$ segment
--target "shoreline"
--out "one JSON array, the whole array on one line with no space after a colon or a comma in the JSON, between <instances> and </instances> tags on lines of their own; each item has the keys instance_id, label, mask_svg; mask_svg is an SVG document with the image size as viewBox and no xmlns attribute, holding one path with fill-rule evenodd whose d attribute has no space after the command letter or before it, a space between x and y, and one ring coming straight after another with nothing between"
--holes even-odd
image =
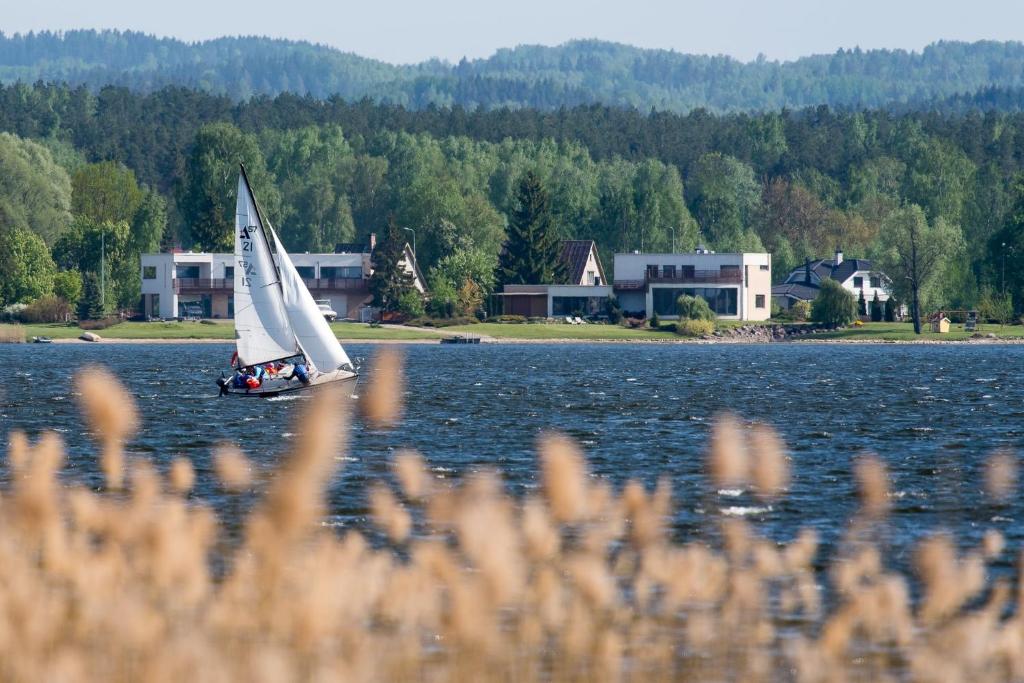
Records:
<instances>
[{"instance_id":1,"label":"shoreline","mask_svg":"<svg viewBox=\"0 0 1024 683\"><path fill-rule=\"evenodd\" d=\"M835 344L912 345L1024 345L1024 338L997 338L946 340L928 339L914 340L858 339L798 339L774 342L739 339L586 339L560 338L545 339L529 338L489 338L480 339L482 344L607 344L698 345L740 344L755 345L812 345ZM115 344L152 344L156 345L177 344L218 344L229 345L234 343L234 339L144 338L104 338L98 342L89 342L76 338L52 339L53 344L75 344L92 345ZM341 344L383 344L440 345L441 339L338 339ZM33 342L24 342L29 346Z\"/></svg>"}]
</instances>

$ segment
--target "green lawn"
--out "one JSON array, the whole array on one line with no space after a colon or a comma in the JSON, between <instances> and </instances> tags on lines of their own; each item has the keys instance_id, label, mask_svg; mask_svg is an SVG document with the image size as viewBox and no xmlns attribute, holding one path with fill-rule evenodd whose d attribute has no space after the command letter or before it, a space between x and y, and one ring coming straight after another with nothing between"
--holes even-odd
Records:
<instances>
[{"instance_id":1,"label":"green lawn","mask_svg":"<svg viewBox=\"0 0 1024 683\"><path fill-rule=\"evenodd\" d=\"M182 339L215 339L229 341L234 340L234 328L229 320L212 324L204 324L196 322L125 322L94 332L104 338L115 339ZM349 340L399 340L439 339L439 335L434 332L383 327L373 328L366 324L338 322L330 326L338 338ZM44 336L56 339L73 339L79 337L83 331L80 327L57 324L23 325L26 341L31 341L32 336ZM0 325L0 333L5 329L17 326Z\"/></svg>"},{"instance_id":2,"label":"green lawn","mask_svg":"<svg viewBox=\"0 0 1024 683\"><path fill-rule=\"evenodd\" d=\"M818 333L808 338L811 339L835 339L871 341L878 340L905 341L952 341L969 339L972 333L964 332L962 324L951 324L949 334L932 333L929 326L922 324L922 335L914 335L913 324L908 322L898 323L880 323L866 323L861 326L854 326L841 330ZM984 334L993 333L1002 338L1024 338L1024 326L985 324L978 327L978 332Z\"/></svg>"},{"instance_id":3,"label":"green lawn","mask_svg":"<svg viewBox=\"0 0 1024 683\"><path fill-rule=\"evenodd\" d=\"M656 339L669 340L678 339L673 332L644 329L629 329L615 325L595 324L578 325L558 324L521 324L481 323L480 324L448 327L443 329L448 332L482 335L503 339L522 339L527 340L542 339L605 340L649 340Z\"/></svg>"}]
</instances>

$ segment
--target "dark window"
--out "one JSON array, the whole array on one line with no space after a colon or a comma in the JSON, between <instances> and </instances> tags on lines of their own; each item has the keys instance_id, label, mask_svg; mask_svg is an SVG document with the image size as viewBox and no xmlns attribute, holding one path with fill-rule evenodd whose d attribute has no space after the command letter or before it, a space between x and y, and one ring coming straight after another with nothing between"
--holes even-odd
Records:
<instances>
[{"instance_id":1,"label":"dark window","mask_svg":"<svg viewBox=\"0 0 1024 683\"><path fill-rule=\"evenodd\" d=\"M853 285L855 289L858 289L863 288L863 277L854 277L853 280Z\"/></svg>"},{"instance_id":2,"label":"dark window","mask_svg":"<svg viewBox=\"0 0 1024 683\"><path fill-rule=\"evenodd\" d=\"M755 295L755 308L765 308L765 295Z\"/></svg>"},{"instance_id":3,"label":"dark window","mask_svg":"<svg viewBox=\"0 0 1024 683\"><path fill-rule=\"evenodd\" d=\"M761 271L769 271L770 267L770 266L766 264L763 264L759 266L759 267Z\"/></svg>"},{"instance_id":4,"label":"dark window","mask_svg":"<svg viewBox=\"0 0 1024 683\"><path fill-rule=\"evenodd\" d=\"M657 287L652 290L652 294L654 310L659 316L677 316L676 300L680 295L699 296L705 299L714 313L720 316L736 316L738 309L738 289L733 287L717 288L677 288Z\"/></svg>"},{"instance_id":5,"label":"dark window","mask_svg":"<svg viewBox=\"0 0 1024 683\"><path fill-rule=\"evenodd\" d=\"M575 315L579 316L588 315L595 311L595 307L592 304L592 298L584 297L557 297L552 297L552 316L564 316Z\"/></svg>"},{"instance_id":6,"label":"dark window","mask_svg":"<svg viewBox=\"0 0 1024 683\"><path fill-rule=\"evenodd\" d=\"M662 268L663 276L667 278L676 278L676 265L663 265Z\"/></svg>"},{"instance_id":7,"label":"dark window","mask_svg":"<svg viewBox=\"0 0 1024 683\"><path fill-rule=\"evenodd\" d=\"M300 277L304 279L313 279L315 276L315 266L296 266L296 270Z\"/></svg>"},{"instance_id":8,"label":"dark window","mask_svg":"<svg viewBox=\"0 0 1024 683\"><path fill-rule=\"evenodd\" d=\"M655 280L658 276L659 270L657 265L648 264L646 268L647 277Z\"/></svg>"},{"instance_id":9,"label":"dark window","mask_svg":"<svg viewBox=\"0 0 1024 683\"><path fill-rule=\"evenodd\" d=\"M691 265L682 265L681 268L681 277L685 279L689 279L691 280L695 278L695 266Z\"/></svg>"},{"instance_id":10,"label":"dark window","mask_svg":"<svg viewBox=\"0 0 1024 683\"><path fill-rule=\"evenodd\" d=\"M143 279L151 280L152 279L156 279L156 266L143 266Z\"/></svg>"},{"instance_id":11,"label":"dark window","mask_svg":"<svg viewBox=\"0 0 1024 683\"><path fill-rule=\"evenodd\" d=\"M870 286L873 288L880 288L880 276L870 276Z\"/></svg>"},{"instance_id":12,"label":"dark window","mask_svg":"<svg viewBox=\"0 0 1024 683\"><path fill-rule=\"evenodd\" d=\"M198 279L200 276L200 268L198 265L194 266L186 266L178 265L176 268L176 278L185 278Z\"/></svg>"},{"instance_id":13,"label":"dark window","mask_svg":"<svg viewBox=\"0 0 1024 683\"><path fill-rule=\"evenodd\" d=\"M225 266L225 279L234 279L234 266Z\"/></svg>"},{"instance_id":14,"label":"dark window","mask_svg":"<svg viewBox=\"0 0 1024 683\"><path fill-rule=\"evenodd\" d=\"M360 266L350 267L343 267L331 266L325 267L321 266L321 278L326 279L342 279L340 278L357 279L362 278L362 269Z\"/></svg>"}]
</instances>

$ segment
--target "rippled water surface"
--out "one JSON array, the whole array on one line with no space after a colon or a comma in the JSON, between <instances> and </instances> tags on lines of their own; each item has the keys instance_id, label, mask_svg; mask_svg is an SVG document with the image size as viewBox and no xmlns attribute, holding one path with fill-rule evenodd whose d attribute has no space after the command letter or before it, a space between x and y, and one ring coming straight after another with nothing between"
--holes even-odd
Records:
<instances>
[{"instance_id":1,"label":"rippled water surface","mask_svg":"<svg viewBox=\"0 0 1024 683\"><path fill-rule=\"evenodd\" d=\"M594 473L619 485L634 477L652 487L659 475L671 476L676 502L675 533L682 538L709 532L708 514L747 515L776 537L789 538L801 526L814 525L833 541L856 507L850 466L858 452L873 450L889 463L895 495L891 529L894 545L941 525L952 530L963 543L978 539L986 528L1000 528L1011 542L1022 542L1024 513L1019 497L997 507L982 494L982 466L992 449L1024 445L1024 346L760 345L522 345L462 346L412 345L405 347L408 379L405 420L395 432L372 431L356 420L350 448L332 485L329 524L363 527L365 482L387 476L389 454L398 447L413 447L425 454L438 477L454 479L483 466L498 465L516 493L536 485L535 442L541 430L558 428L582 442ZM176 455L190 456L201 476L197 494L230 516L236 504L220 495L209 474L211 449L222 440L238 443L262 470L270 472L303 425L300 410L306 398L270 399L218 398L214 380L231 355L228 345L0 345L0 437L17 428L34 435L55 428L66 441L69 457L66 478L96 486L100 482L92 444L79 416L71 381L76 369L89 363L107 363L137 397L144 423L130 449L164 466ZM793 479L788 496L766 508L743 491L714 491L703 478L703 453L712 416L724 409L777 426L791 448ZM357 364L364 366L374 347L354 344L348 348Z\"/></svg>"}]
</instances>

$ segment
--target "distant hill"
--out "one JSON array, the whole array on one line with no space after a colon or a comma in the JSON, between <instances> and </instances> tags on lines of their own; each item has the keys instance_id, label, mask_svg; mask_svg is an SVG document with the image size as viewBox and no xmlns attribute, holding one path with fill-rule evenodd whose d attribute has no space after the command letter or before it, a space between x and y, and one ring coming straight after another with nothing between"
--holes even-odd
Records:
<instances>
[{"instance_id":1,"label":"distant hill","mask_svg":"<svg viewBox=\"0 0 1024 683\"><path fill-rule=\"evenodd\" d=\"M955 108L973 105L998 107L1003 98L991 95L1024 87L1024 44L1017 42L936 42L919 53L900 50L846 50L784 62L760 60L746 64L730 57L690 55L592 40L573 41L557 47L527 46L499 50L492 57L453 64L432 60L415 65L397 66L309 43L254 37L232 37L192 43L131 32L82 30L63 33L0 34L0 82L64 81L96 88L113 83L148 92L171 84L197 88L239 99L290 92L324 98L334 95L350 100L366 97L419 110L430 105L496 108L534 108L548 110L592 103L683 112L700 107L716 111L773 110L826 104L836 108L927 107L934 101Z\"/></svg>"}]
</instances>

